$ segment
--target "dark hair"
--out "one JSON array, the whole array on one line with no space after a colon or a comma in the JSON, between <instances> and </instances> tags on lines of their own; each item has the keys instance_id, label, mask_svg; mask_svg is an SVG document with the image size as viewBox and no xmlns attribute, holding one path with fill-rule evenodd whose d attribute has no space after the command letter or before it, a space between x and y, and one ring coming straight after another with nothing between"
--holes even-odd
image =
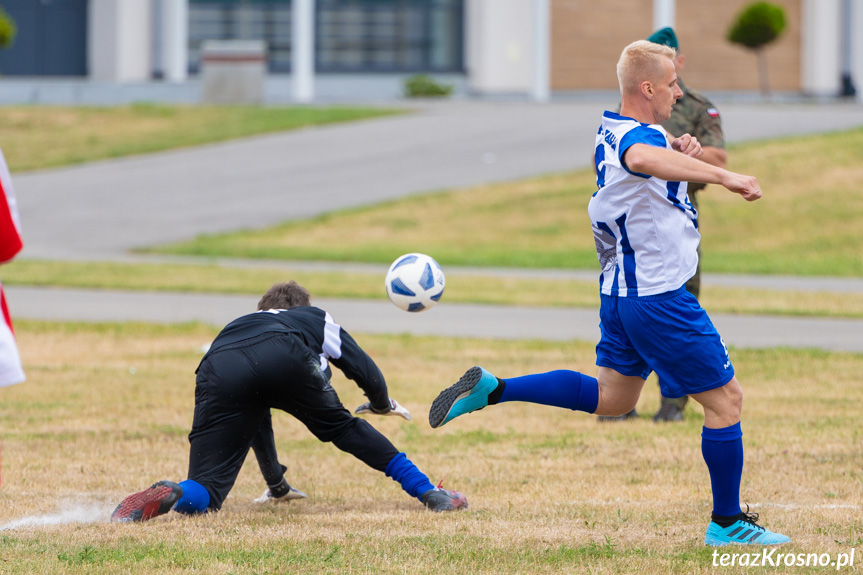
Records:
<instances>
[{"instance_id":1,"label":"dark hair","mask_svg":"<svg viewBox=\"0 0 863 575\"><path fill-rule=\"evenodd\" d=\"M310 295L307 290L292 280L291 282L273 284L263 296L258 303L258 310L275 309L289 309L293 307L304 306L310 306Z\"/></svg>"}]
</instances>

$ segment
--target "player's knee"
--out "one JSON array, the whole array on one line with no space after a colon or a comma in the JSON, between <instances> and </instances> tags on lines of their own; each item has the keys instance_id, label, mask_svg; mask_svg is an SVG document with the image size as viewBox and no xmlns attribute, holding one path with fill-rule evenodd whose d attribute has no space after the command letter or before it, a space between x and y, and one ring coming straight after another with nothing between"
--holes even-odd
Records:
<instances>
[{"instance_id":1,"label":"player's knee","mask_svg":"<svg viewBox=\"0 0 863 575\"><path fill-rule=\"evenodd\" d=\"M632 411L637 406L638 397L633 398L625 397L611 397L607 394L605 397L601 396L595 413L598 415L617 416L626 414Z\"/></svg>"},{"instance_id":2,"label":"player's knee","mask_svg":"<svg viewBox=\"0 0 863 575\"><path fill-rule=\"evenodd\" d=\"M635 409L637 404L637 398L619 398L615 405L614 412L615 410L615 415L623 415L628 413Z\"/></svg>"},{"instance_id":3,"label":"player's knee","mask_svg":"<svg viewBox=\"0 0 863 575\"><path fill-rule=\"evenodd\" d=\"M741 387L735 378L721 388L721 392L720 401L711 408L726 421L739 421L742 414L743 396L743 392Z\"/></svg>"},{"instance_id":4,"label":"player's knee","mask_svg":"<svg viewBox=\"0 0 863 575\"><path fill-rule=\"evenodd\" d=\"M743 401L743 391L738 381L734 377L726 386L726 391L728 399L728 403L730 408L737 411L739 415L742 411Z\"/></svg>"}]
</instances>

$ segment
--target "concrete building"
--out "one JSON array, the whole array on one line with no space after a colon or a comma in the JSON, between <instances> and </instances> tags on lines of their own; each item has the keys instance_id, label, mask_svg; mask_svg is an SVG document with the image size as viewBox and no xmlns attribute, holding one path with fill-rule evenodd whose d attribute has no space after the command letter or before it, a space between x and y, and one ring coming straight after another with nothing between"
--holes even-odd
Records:
<instances>
[{"instance_id":1,"label":"concrete building","mask_svg":"<svg viewBox=\"0 0 863 575\"><path fill-rule=\"evenodd\" d=\"M316 0L312 29L315 34L312 69L319 74L357 78L386 75L399 77L418 72L459 77L464 91L478 95L529 95L539 100L569 92L617 89L614 64L623 46L663 25L674 25L687 59L686 81L704 91L758 91L757 60L751 52L728 43L724 36L734 17L751 0L603 0L415 0L409 3L380 0L357 2ZM292 48L294 9L308 0L1 0L0 4L16 20L19 32L15 45L0 52L0 72L5 77L66 77L119 84L150 82L183 83L196 79L200 68L200 45L206 39L266 40L270 74L289 74L296 65ZM785 8L789 25L782 37L766 49L772 90L822 96L836 96L851 83L863 83L863 0L772 0Z\"/></svg>"}]
</instances>

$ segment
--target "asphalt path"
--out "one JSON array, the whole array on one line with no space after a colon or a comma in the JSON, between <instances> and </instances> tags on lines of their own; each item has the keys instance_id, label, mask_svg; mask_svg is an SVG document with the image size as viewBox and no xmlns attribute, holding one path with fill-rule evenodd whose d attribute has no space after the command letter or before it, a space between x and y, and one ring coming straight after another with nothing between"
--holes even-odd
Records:
<instances>
[{"instance_id":1,"label":"asphalt path","mask_svg":"<svg viewBox=\"0 0 863 575\"><path fill-rule=\"evenodd\" d=\"M503 339L536 339L556 341L578 340L599 341L598 309L562 308L538 308L441 303L432 309L419 313L407 313L384 301L364 301L326 298L314 298L313 304L327 310L337 322L350 332L380 334L402 334ZM164 323L200 322L220 327L237 317L255 311L259 296L130 292L43 288L7 287L7 297L13 302L16 317L57 321L134 321ZM775 347L817 348L835 351L863 352L863 322L854 320L711 314L712 320L728 345L752 348Z\"/></svg>"},{"instance_id":2,"label":"asphalt path","mask_svg":"<svg viewBox=\"0 0 863 575\"><path fill-rule=\"evenodd\" d=\"M267 226L282 221L309 217L340 208L363 205L413 194L587 167L592 156L593 135L607 101L575 101L548 104L465 102L427 104L406 115L265 136L171 152L139 156L67 168L13 175L27 242L24 257L70 257L122 255L131 248L181 240L201 234ZM722 109L728 142L843 129L863 124L863 105L850 103L826 105L788 104L730 104Z\"/></svg>"},{"instance_id":3,"label":"asphalt path","mask_svg":"<svg viewBox=\"0 0 863 575\"><path fill-rule=\"evenodd\" d=\"M211 233L265 226L290 219L306 218L330 211L420 193L576 169L589 165L595 129L607 102L581 100L543 105L520 103L454 102L420 105L412 114L253 138L189 149L23 174L13 174L25 235L23 258L134 261L129 249ZM370 333L405 333L479 337L595 340L598 334L596 310L520 308L443 303L424 314L406 314L387 303L316 299L350 331ZM15 317L52 320L181 322L198 321L219 325L253 309L256 298L181 294L120 292L9 287L7 291ZM728 344L746 347L815 347L832 350L863 351L863 321L715 315L713 319ZM730 104L722 107L728 142L846 129L863 124L863 105L849 104ZM861 292L860 282L827 279L769 278L766 287L773 289L800 289ZM740 276L715 276L728 285L764 285L765 279ZM533 275L538 281L551 272L517 270L472 270L476 273ZM593 273L573 272L594 279Z\"/></svg>"}]
</instances>

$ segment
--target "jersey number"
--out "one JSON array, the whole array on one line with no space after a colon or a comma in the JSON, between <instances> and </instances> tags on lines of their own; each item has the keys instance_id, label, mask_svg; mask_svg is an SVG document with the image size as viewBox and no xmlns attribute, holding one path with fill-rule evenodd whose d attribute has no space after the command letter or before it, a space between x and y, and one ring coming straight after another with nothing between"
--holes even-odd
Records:
<instances>
[{"instance_id":1,"label":"jersey number","mask_svg":"<svg viewBox=\"0 0 863 575\"><path fill-rule=\"evenodd\" d=\"M605 185L605 177L606 167L604 164L605 156L604 145L602 144L596 147L594 160L596 169L596 178L597 188L600 189Z\"/></svg>"}]
</instances>

